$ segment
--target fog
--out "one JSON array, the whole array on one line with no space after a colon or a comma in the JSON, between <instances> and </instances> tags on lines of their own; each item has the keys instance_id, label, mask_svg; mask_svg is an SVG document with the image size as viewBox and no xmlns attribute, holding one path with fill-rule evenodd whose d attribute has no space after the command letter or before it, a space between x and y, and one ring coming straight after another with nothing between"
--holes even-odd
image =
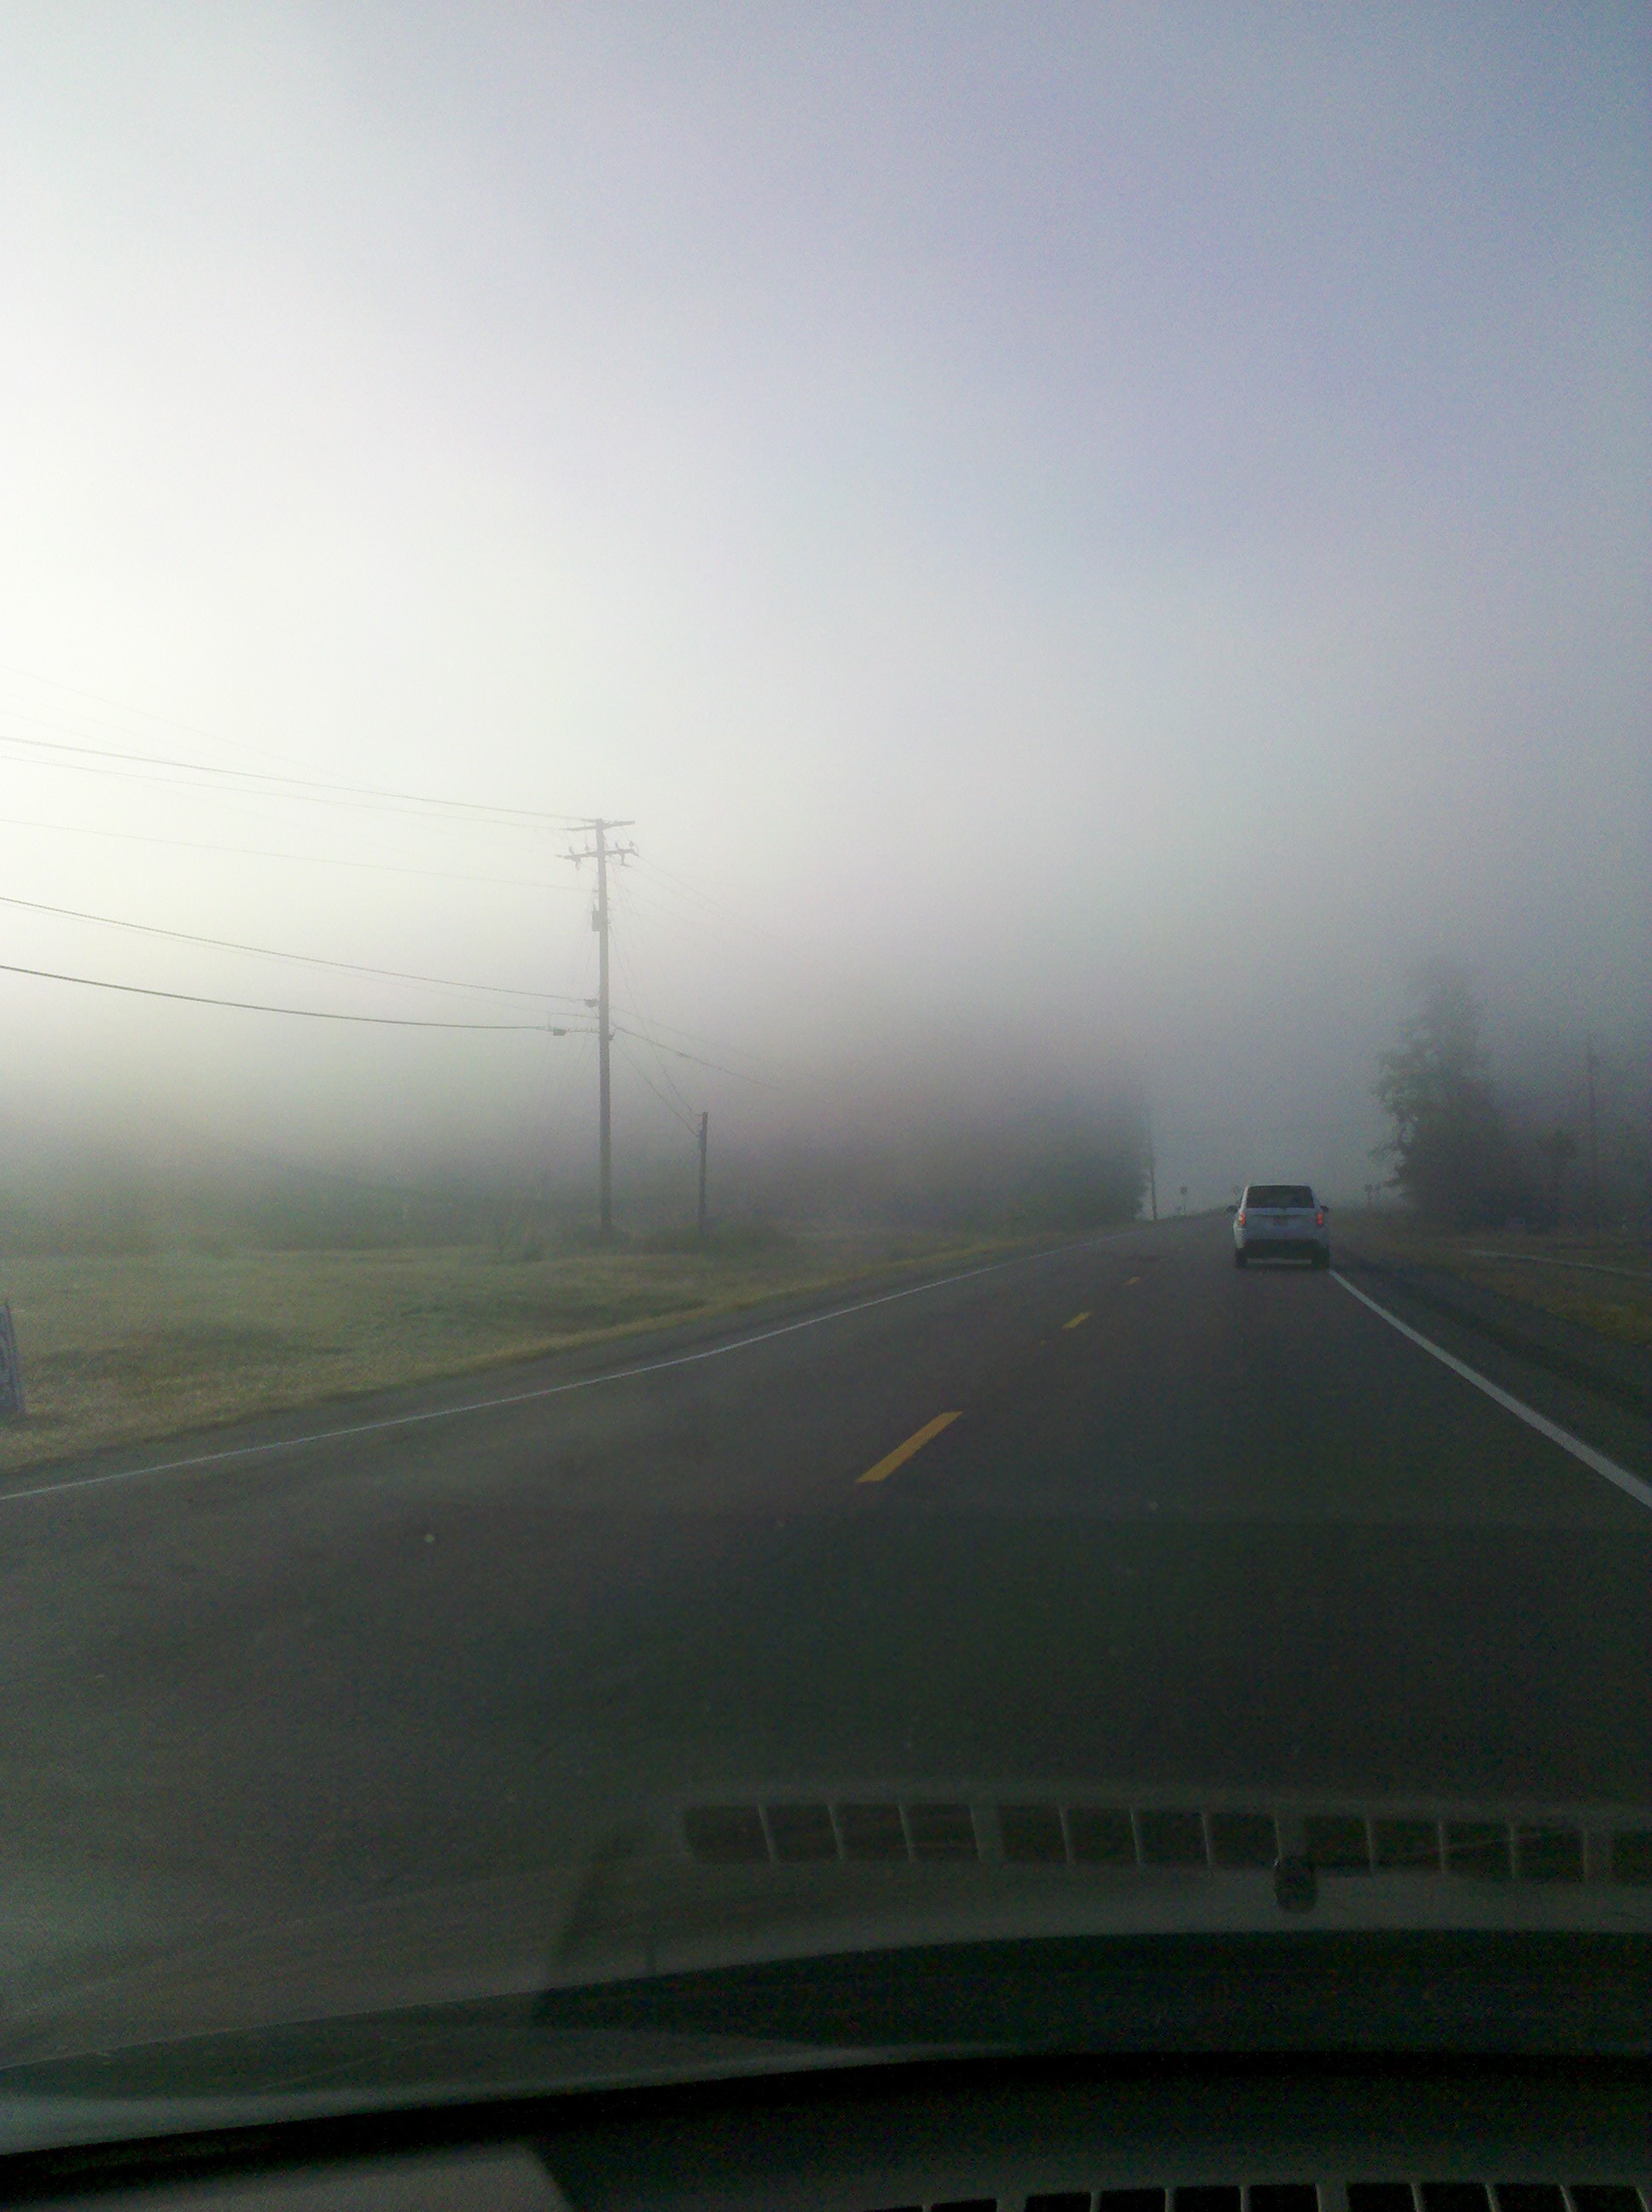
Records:
<instances>
[{"instance_id":1,"label":"fog","mask_svg":"<svg viewBox=\"0 0 1652 2212\"><path fill-rule=\"evenodd\" d=\"M1220 1204L1251 1174L1363 1193L1381 1129L1370 1086L1419 959L1458 963L1485 1000L1491 1058L1526 1111L1574 1118L1591 1039L1611 1126L1645 1115L1652 1029L1652 775L1649 770L1652 29L1636 6L1239 10L1230 7L85 7L50 0L0 27L0 1136L10 1181L114 1170L586 1182L595 1173L595 945L580 817L622 819L636 856L614 870L615 1144L622 1205L687 1188L701 1110L725 1193L898 1188L999 1133L1151 1127L1161 1203ZM295 1009L302 1015L118 994L68 978ZM498 1033L316 1020L320 1012L501 1026Z\"/></svg>"}]
</instances>

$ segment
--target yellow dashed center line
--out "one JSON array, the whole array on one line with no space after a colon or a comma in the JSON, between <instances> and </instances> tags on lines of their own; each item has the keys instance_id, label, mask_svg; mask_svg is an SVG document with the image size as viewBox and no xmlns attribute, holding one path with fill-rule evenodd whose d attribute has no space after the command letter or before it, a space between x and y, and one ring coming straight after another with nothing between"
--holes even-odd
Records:
<instances>
[{"instance_id":1,"label":"yellow dashed center line","mask_svg":"<svg viewBox=\"0 0 1652 2212\"><path fill-rule=\"evenodd\" d=\"M881 1482L903 1465L936 1436L960 1416L957 1410L942 1413L932 1419L857 1479L858 1485Z\"/></svg>"},{"instance_id":2,"label":"yellow dashed center line","mask_svg":"<svg viewBox=\"0 0 1652 2212\"><path fill-rule=\"evenodd\" d=\"M1080 1311L1061 1326L1066 1330L1075 1329L1090 1318L1090 1311Z\"/></svg>"},{"instance_id":3,"label":"yellow dashed center line","mask_svg":"<svg viewBox=\"0 0 1652 2212\"><path fill-rule=\"evenodd\" d=\"M1133 1286L1140 1282L1140 1277L1127 1279L1126 1287Z\"/></svg>"}]
</instances>

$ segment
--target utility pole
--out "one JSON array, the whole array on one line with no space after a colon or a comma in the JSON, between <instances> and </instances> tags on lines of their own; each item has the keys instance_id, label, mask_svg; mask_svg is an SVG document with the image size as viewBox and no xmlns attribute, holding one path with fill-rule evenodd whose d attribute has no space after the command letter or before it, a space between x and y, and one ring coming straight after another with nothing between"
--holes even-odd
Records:
<instances>
[{"instance_id":1,"label":"utility pole","mask_svg":"<svg viewBox=\"0 0 1652 2212\"><path fill-rule=\"evenodd\" d=\"M635 851L635 846L609 847L607 832L630 824L629 821L594 819L586 826L594 842L566 856L580 867L587 858L596 861L596 902L591 923L599 939L598 1014L599 1165L599 1235L605 1244L612 1240L611 1112L610 965L610 915L608 892L608 865L610 858L623 863Z\"/></svg>"},{"instance_id":2,"label":"utility pole","mask_svg":"<svg viewBox=\"0 0 1652 2212\"><path fill-rule=\"evenodd\" d=\"M1147 1144L1147 1170L1149 1176L1151 1214L1152 1221L1157 1223L1158 1218L1157 1202L1156 1169L1156 1158L1150 1120L1146 1124Z\"/></svg>"},{"instance_id":3,"label":"utility pole","mask_svg":"<svg viewBox=\"0 0 1652 2212\"><path fill-rule=\"evenodd\" d=\"M1590 1037L1586 1042L1587 1099L1587 1139L1591 1227L1598 1232L1600 1215L1596 1103L1596 1054Z\"/></svg>"},{"instance_id":4,"label":"utility pole","mask_svg":"<svg viewBox=\"0 0 1652 2212\"><path fill-rule=\"evenodd\" d=\"M599 1235L604 1244L612 1239L610 1014L610 921L607 878L606 823L596 823L597 903L593 921L599 936L598 1017L599 1120Z\"/></svg>"},{"instance_id":5,"label":"utility pole","mask_svg":"<svg viewBox=\"0 0 1652 2212\"><path fill-rule=\"evenodd\" d=\"M708 1212L708 1111L703 1109L699 1118L698 1134L698 1178L697 1236L703 1242L707 1231Z\"/></svg>"}]
</instances>

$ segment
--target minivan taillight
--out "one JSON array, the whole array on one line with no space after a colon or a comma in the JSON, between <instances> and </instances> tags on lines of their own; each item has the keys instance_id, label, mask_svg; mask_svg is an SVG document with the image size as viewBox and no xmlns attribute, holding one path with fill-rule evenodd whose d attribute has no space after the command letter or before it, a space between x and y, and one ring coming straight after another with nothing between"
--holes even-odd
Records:
<instances>
[{"instance_id":1,"label":"minivan taillight","mask_svg":"<svg viewBox=\"0 0 1652 2212\"><path fill-rule=\"evenodd\" d=\"M1321 1207L1315 1212L1315 1226L1323 1227L1325 1221L1325 1210Z\"/></svg>"},{"instance_id":2,"label":"minivan taillight","mask_svg":"<svg viewBox=\"0 0 1652 2212\"><path fill-rule=\"evenodd\" d=\"M1246 1213L1242 1210L1236 1213L1236 1221L1238 1225L1242 1227L1245 1225L1246 1220Z\"/></svg>"}]
</instances>

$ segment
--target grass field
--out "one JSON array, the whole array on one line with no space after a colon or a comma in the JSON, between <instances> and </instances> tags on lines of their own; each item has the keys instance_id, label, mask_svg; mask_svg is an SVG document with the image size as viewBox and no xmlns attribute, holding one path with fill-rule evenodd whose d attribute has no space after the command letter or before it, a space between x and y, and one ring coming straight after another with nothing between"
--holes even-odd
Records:
<instances>
[{"instance_id":1,"label":"grass field","mask_svg":"<svg viewBox=\"0 0 1652 2212\"><path fill-rule=\"evenodd\" d=\"M1652 1269L1645 1241L1511 1231L1429 1232L1410 1227L1394 1214L1351 1210L1340 1218L1352 1247L1369 1250L1372 1256L1442 1267L1503 1295L1577 1323L1615 1341L1652 1346Z\"/></svg>"},{"instance_id":2,"label":"grass field","mask_svg":"<svg viewBox=\"0 0 1652 2212\"><path fill-rule=\"evenodd\" d=\"M1006 1242L872 1233L815 1232L750 1247L708 1250L583 1252L521 1261L471 1249L285 1253L0 1259L0 1297L10 1301L28 1407L26 1420L0 1422L0 1471L355 1392L461 1373L664 1323L738 1310L777 1294L1011 1249Z\"/></svg>"}]
</instances>

